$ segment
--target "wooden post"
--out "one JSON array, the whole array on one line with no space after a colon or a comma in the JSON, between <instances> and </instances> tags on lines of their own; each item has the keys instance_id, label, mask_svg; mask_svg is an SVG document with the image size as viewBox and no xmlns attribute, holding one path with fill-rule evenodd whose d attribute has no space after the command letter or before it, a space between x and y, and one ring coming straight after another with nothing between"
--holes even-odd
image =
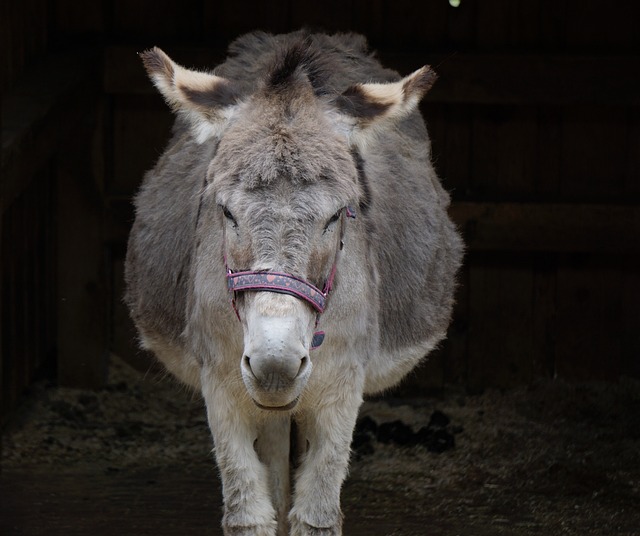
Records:
<instances>
[{"instance_id":1,"label":"wooden post","mask_svg":"<svg viewBox=\"0 0 640 536\"><path fill-rule=\"evenodd\" d=\"M93 174L91 140L95 129L95 107L86 125L77 125L78 131L68 150L58 156L57 179L58 321L58 378L60 385L95 388L102 386L106 382L108 349L108 321L106 265L103 226L103 202Z\"/></svg>"}]
</instances>

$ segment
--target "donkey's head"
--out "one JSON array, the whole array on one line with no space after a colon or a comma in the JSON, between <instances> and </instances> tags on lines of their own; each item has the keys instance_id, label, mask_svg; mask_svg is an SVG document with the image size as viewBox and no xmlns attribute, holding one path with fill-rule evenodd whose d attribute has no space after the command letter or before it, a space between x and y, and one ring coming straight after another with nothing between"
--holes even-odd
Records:
<instances>
[{"instance_id":1,"label":"donkey's head","mask_svg":"<svg viewBox=\"0 0 640 536\"><path fill-rule=\"evenodd\" d=\"M373 135L410 113L435 80L435 74L426 66L398 82L357 84L338 94L326 82L329 65L306 42L283 51L253 89L213 74L191 71L179 66L157 47L141 55L150 77L173 109L187 120L197 144L219 144L208 168L206 193L217 213L208 229L201 226L199 240L211 240L222 232L223 253L231 287L235 289L235 307L244 331L244 350L238 361L247 390L258 406L270 409L292 409L312 372L310 354L315 328L337 268L350 207L358 207L364 202L356 154Z\"/></svg>"}]
</instances>

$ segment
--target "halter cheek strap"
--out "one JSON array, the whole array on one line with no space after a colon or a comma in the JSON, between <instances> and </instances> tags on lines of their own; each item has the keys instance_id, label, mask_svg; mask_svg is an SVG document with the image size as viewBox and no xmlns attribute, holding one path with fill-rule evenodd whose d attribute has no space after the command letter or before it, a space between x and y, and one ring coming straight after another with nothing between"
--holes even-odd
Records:
<instances>
[{"instance_id":1,"label":"halter cheek strap","mask_svg":"<svg viewBox=\"0 0 640 536\"><path fill-rule=\"evenodd\" d=\"M339 244L330 273L322 291L312 284L302 279L287 273L263 271L248 271L234 272L228 267L225 253L224 260L227 277L228 288L231 295L231 304L239 321L240 319L235 298L237 292L250 291L263 291L287 294L309 303L317 313L316 320L316 328L319 322L320 315L324 312L328 295L333 286L337 265L338 258L343 246L343 239L345 228L344 219L341 224L341 234ZM315 349L321 345L325 336L324 331L315 331L310 348ZM348 218L355 218L355 210L351 207L345 207L345 213Z\"/></svg>"}]
</instances>

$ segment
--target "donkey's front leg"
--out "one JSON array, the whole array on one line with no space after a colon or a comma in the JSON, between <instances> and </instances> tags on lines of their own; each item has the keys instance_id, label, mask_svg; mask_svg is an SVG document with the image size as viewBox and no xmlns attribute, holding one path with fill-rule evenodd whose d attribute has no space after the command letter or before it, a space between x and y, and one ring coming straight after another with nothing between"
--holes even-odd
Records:
<instances>
[{"instance_id":1,"label":"donkey's front leg","mask_svg":"<svg viewBox=\"0 0 640 536\"><path fill-rule=\"evenodd\" d=\"M288 526L288 515L290 507L290 449L291 417L288 413L280 414L272 412L263 418L255 445L255 449L261 461L267 469L269 482L270 495L276 514L278 527L277 536L285 536L289 535Z\"/></svg>"},{"instance_id":2,"label":"donkey's front leg","mask_svg":"<svg viewBox=\"0 0 640 536\"><path fill-rule=\"evenodd\" d=\"M359 407L362 401L362 386L359 380L359 374L355 374L354 382L337 382L317 399L310 410L297 418L300 428L299 440L306 448L296 478L293 507L290 513L291 536L338 536L342 534L342 513L340 507L340 493L342 484L346 476L350 454L350 445ZM333 389L341 389L340 393Z\"/></svg>"},{"instance_id":3,"label":"donkey's front leg","mask_svg":"<svg viewBox=\"0 0 640 536\"><path fill-rule=\"evenodd\" d=\"M277 530L276 514L269 495L269 480L266 468L260 461L254 447L258 434L258 427L250 412L244 409L243 405L223 381L219 381L217 376L212 370L205 367L202 372L202 392L206 403L208 419L214 440L216 460L220 471L223 491L224 511L222 525L225 536L276 536Z\"/></svg>"}]
</instances>

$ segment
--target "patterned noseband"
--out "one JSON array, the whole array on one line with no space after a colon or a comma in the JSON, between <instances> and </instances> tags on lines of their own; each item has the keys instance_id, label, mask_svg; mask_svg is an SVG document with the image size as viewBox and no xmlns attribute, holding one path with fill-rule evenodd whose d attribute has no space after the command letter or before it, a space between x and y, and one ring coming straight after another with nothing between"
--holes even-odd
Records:
<instances>
[{"instance_id":1,"label":"patterned noseband","mask_svg":"<svg viewBox=\"0 0 640 536\"><path fill-rule=\"evenodd\" d=\"M324 312L326 295L329 289L326 285L323 292L310 283L289 274L276 272L253 272L251 271L234 273L228 270L227 274L228 286L230 292L248 291L266 291L287 294L306 301L319 313Z\"/></svg>"}]
</instances>

